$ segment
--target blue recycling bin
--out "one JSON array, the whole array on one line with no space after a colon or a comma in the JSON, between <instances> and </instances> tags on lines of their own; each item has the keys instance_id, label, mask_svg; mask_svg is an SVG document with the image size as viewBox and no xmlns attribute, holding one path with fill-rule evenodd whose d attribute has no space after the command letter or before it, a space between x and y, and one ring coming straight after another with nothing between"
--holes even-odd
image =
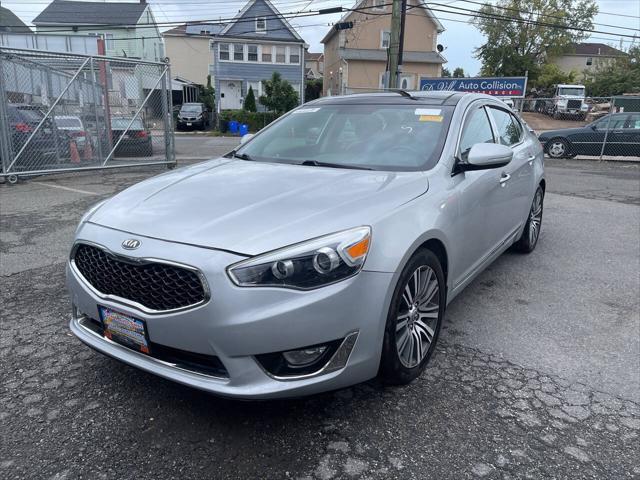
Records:
<instances>
[{"instance_id":1,"label":"blue recycling bin","mask_svg":"<svg viewBox=\"0 0 640 480\"><path fill-rule=\"evenodd\" d=\"M249 132L249 128L247 124L240 124L239 129L239 134L241 137L248 134Z\"/></svg>"},{"instance_id":2,"label":"blue recycling bin","mask_svg":"<svg viewBox=\"0 0 640 480\"><path fill-rule=\"evenodd\" d=\"M229 129L229 132L232 134L238 134L239 128L239 122L234 120L230 120L228 125Z\"/></svg>"}]
</instances>

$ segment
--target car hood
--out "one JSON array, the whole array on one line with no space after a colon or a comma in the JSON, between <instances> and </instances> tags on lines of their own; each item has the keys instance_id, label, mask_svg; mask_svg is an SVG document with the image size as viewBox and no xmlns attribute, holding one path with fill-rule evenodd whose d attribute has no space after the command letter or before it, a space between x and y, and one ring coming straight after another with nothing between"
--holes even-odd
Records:
<instances>
[{"instance_id":1,"label":"car hood","mask_svg":"<svg viewBox=\"0 0 640 480\"><path fill-rule=\"evenodd\" d=\"M371 224L378 218L392 213L395 208L426 192L429 186L425 172L382 172L232 160L224 158L210 161L164 174L137 184L108 200L90 216L89 222L136 235L253 255L344 229Z\"/></svg>"}]
</instances>

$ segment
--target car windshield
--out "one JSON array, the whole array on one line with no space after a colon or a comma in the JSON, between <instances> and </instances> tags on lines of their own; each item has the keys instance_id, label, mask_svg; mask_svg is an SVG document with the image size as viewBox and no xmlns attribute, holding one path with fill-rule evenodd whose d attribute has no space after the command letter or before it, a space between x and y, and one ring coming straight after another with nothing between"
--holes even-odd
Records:
<instances>
[{"instance_id":1,"label":"car windshield","mask_svg":"<svg viewBox=\"0 0 640 480\"><path fill-rule=\"evenodd\" d=\"M40 122L43 117L43 115L39 110L27 108L19 108L15 109L18 110L22 116L26 121L35 122Z\"/></svg>"},{"instance_id":2,"label":"car windshield","mask_svg":"<svg viewBox=\"0 0 640 480\"><path fill-rule=\"evenodd\" d=\"M251 160L288 163L327 164L349 168L358 167L379 170L424 170L432 168L438 161L446 136L453 108L415 104L411 105L341 105L307 106L295 110L266 129L237 151L235 154Z\"/></svg>"},{"instance_id":3,"label":"car windshield","mask_svg":"<svg viewBox=\"0 0 640 480\"><path fill-rule=\"evenodd\" d=\"M180 110L181 112L190 113L198 113L202 111L202 109L201 105L183 105Z\"/></svg>"},{"instance_id":4,"label":"car windshield","mask_svg":"<svg viewBox=\"0 0 640 480\"><path fill-rule=\"evenodd\" d=\"M111 123L113 129L119 129L124 130L129 124L131 118L122 117L120 118L112 118ZM129 128L133 130L142 130L144 129L141 119L136 118L133 122Z\"/></svg>"},{"instance_id":5,"label":"car windshield","mask_svg":"<svg viewBox=\"0 0 640 480\"><path fill-rule=\"evenodd\" d=\"M585 89L584 88L576 87L564 87L559 89L559 95L578 96L584 96Z\"/></svg>"},{"instance_id":6,"label":"car windshield","mask_svg":"<svg viewBox=\"0 0 640 480\"><path fill-rule=\"evenodd\" d=\"M55 117L55 122L57 126L61 128L79 129L83 128L80 120L81 119L69 117L67 118Z\"/></svg>"}]
</instances>

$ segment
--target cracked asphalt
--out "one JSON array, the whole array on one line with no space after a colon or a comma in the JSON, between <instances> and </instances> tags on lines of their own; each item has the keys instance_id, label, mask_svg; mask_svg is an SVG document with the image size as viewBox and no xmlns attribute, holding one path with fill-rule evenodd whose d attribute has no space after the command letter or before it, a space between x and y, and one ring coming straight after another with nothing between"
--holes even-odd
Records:
<instances>
[{"instance_id":1,"label":"cracked asphalt","mask_svg":"<svg viewBox=\"0 0 640 480\"><path fill-rule=\"evenodd\" d=\"M369 478L498 479L613 479L640 478L640 165L581 162L547 162L548 191L541 240L535 252L527 257L506 252L450 305L436 353L424 375L410 386L387 388L374 380L348 389L296 400L246 403L217 398L133 369L88 349L68 333L69 304L64 285L64 259L81 212L97 201L161 170L153 169L43 177L15 186L0 185L0 290L1 305L0 365L0 477L10 479L282 478L303 479ZM226 150L227 144L214 141L212 155Z\"/></svg>"}]
</instances>

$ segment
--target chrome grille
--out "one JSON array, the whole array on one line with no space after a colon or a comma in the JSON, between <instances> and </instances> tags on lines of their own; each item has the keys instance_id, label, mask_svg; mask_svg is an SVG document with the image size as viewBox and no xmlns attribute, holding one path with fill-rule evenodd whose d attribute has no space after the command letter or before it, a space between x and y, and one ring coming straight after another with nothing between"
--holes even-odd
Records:
<instances>
[{"instance_id":1,"label":"chrome grille","mask_svg":"<svg viewBox=\"0 0 640 480\"><path fill-rule=\"evenodd\" d=\"M581 100L577 100L573 99L575 100L568 100L567 104L567 108L572 109L577 109L581 108L582 102Z\"/></svg>"},{"instance_id":2,"label":"chrome grille","mask_svg":"<svg viewBox=\"0 0 640 480\"><path fill-rule=\"evenodd\" d=\"M196 305L206 300L206 291L199 275L194 271L178 266L156 262L145 261L138 263L113 255L98 247L80 243L75 249L73 260L77 269L91 286L103 295L113 295L136 303L154 311L168 311Z\"/></svg>"}]
</instances>

